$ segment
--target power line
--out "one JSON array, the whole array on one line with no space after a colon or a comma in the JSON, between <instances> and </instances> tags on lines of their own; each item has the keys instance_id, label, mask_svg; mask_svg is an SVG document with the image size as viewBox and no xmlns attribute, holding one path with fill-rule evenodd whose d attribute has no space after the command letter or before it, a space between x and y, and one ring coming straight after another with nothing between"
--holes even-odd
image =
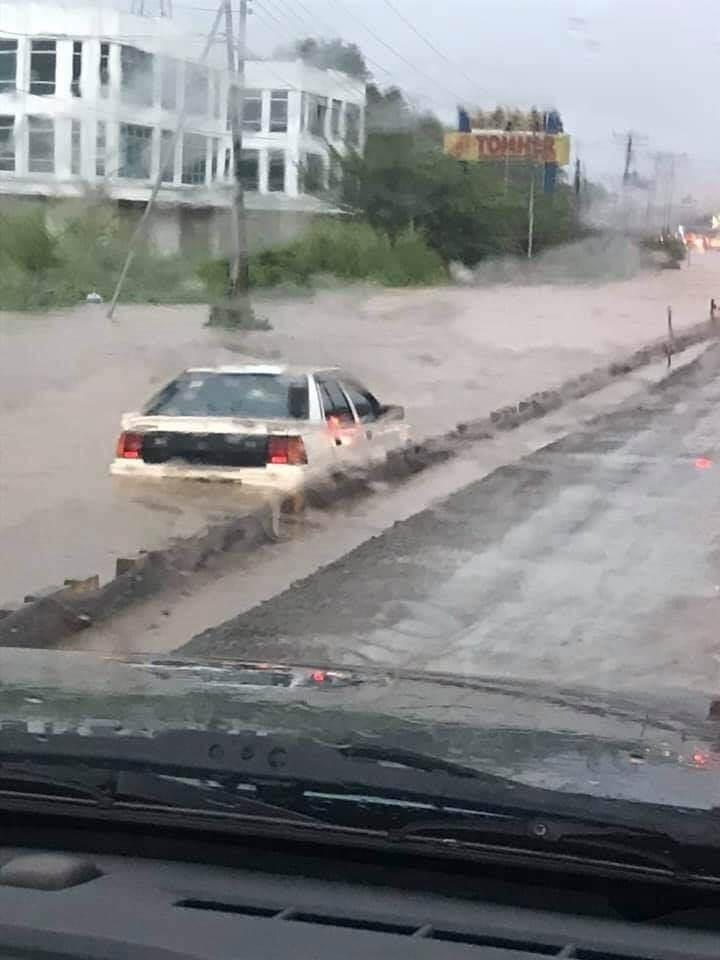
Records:
<instances>
[{"instance_id":1,"label":"power line","mask_svg":"<svg viewBox=\"0 0 720 960\"><path fill-rule=\"evenodd\" d=\"M296 90L301 90L297 86L286 79L271 65L271 61L258 61L265 65L269 70L291 89ZM358 91L350 85L347 81L342 80L340 83L343 88L355 97ZM284 28L284 25L277 17L264 7L262 7L263 12L269 16L279 25ZM271 25L267 23L261 15L259 18L269 29L273 29ZM257 10L253 16L258 17ZM258 0L254 1L258 4Z\"/></svg>"},{"instance_id":2,"label":"power line","mask_svg":"<svg viewBox=\"0 0 720 960\"><path fill-rule=\"evenodd\" d=\"M286 34L289 38L294 39L285 26L282 21L269 10L258 0L253 1L258 4L264 12L271 16L273 20L285 29ZM370 64L375 68L390 77L392 77L392 72L363 54L364 58L368 64ZM314 30L314 26L303 19L296 14L293 14L303 30L311 32ZM341 40L343 39L333 27L325 23L328 34L336 35ZM302 7L306 9L308 8Z\"/></svg>"},{"instance_id":3,"label":"power line","mask_svg":"<svg viewBox=\"0 0 720 960\"><path fill-rule=\"evenodd\" d=\"M424 72L398 51L375 32L372 28L368 26L341 0L333 0L334 3L343 10L351 17L372 37L396 57L425 79L434 85L439 86L452 96L456 101L461 102L463 98L446 86Z\"/></svg>"},{"instance_id":4,"label":"power line","mask_svg":"<svg viewBox=\"0 0 720 960\"><path fill-rule=\"evenodd\" d=\"M427 37L420 31L416 27L396 6L392 0L384 0L384 2L409 29L437 55L450 66L455 69L471 84L476 85L476 81L474 80L457 64L441 50Z\"/></svg>"},{"instance_id":5,"label":"power line","mask_svg":"<svg viewBox=\"0 0 720 960\"><path fill-rule=\"evenodd\" d=\"M112 319L126 276L135 254L135 246L143 231L155 201L162 187L164 170L164 163L161 155L151 192L141 216L130 239L127 254L110 303L107 314L108 319ZM201 61L206 61L209 55L221 22L223 8L221 4L218 9L211 29L207 36L204 46ZM186 112L186 105L184 102L182 108L178 115L176 128L172 133L171 145L170 149L174 153L176 143L184 133L183 129Z\"/></svg>"},{"instance_id":6,"label":"power line","mask_svg":"<svg viewBox=\"0 0 720 960\"><path fill-rule=\"evenodd\" d=\"M281 3L281 7L295 19L300 26L300 28L304 31L308 29L306 21L301 17L287 4L282 0L276 0L276 3Z\"/></svg>"},{"instance_id":7,"label":"power line","mask_svg":"<svg viewBox=\"0 0 720 960\"><path fill-rule=\"evenodd\" d=\"M286 0L282 0L283 5L292 15L303 31L309 35L315 32L318 27L329 36L348 42L341 32L326 20L319 18L300 0L295 0L296 4L311 18L312 22L309 22L290 8ZM285 36L290 39L296 39L288 29L286 24L271 10L257 0L252 1L269 17L284 30ZM363 52L363 57L367 64L387 77L394 81L395 73ZM174 8L197 12L214 12L214 8L200 7L189 4L180 4L174 3ZM253 14L270 32L275 32L275 28L254 10ZM428 77L433 83L437 82ZM432 100L440 105L439 101Z\"/></svg>"}]
</instances>

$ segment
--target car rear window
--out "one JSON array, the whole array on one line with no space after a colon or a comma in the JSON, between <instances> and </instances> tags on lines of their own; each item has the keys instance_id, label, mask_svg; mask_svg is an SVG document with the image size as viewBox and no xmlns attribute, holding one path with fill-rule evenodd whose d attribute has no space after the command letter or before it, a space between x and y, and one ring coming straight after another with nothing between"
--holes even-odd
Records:
<instances>
[{"instance_id":1,"label":"car rear window","mask_svg":"<svg viewBox=\"0 0 720 960\"><path fill-rule=\"evenodd\" d=\"M198 373L184 373L170 383L148 403L143 412L149 415L182 416L227 416L254 419L308 419L308 393L307 378L272 374Z\"/></svg>"}]
</instances>

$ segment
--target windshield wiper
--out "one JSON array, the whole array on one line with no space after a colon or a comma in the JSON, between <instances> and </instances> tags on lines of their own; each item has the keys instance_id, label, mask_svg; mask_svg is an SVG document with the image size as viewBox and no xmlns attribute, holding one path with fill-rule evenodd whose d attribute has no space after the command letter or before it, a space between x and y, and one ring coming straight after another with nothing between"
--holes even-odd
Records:
<instances>
[{"instance_id":1,"label":"windshield wiper","mask_svg":"<svg viewBox=\"0 0 720 960\"><path fill-rule=\"evenodd\" d=\"M666 831L544 817L495 816L491 814L468 810L454 817L412 821L393 831L392 839L401 841L511 848L516 851L594 859L622 864L661 869L675 873L690 868L685 846Z\"/></svg>"},{"instance_id":2,"label":"windshield wiper","mask_svg":"<svg viewBox=\"0 0 720 960\"><path fill-rule=\"evenodd\" d=\"M142 807L144 817L186 810L217 823L225 819L236 831L260 823L263 830L292 833L322 830L324 837L361 835L392 844L473 846L541 851L608 860L652 864L677 871L685 863L710 862L720 848L720 819L709 812L570 793L530 785L430 755L373 741L333 744L286 734L175 730L150 736L84 735L74 731L40 737L24 732L0 730L0 804L14 796L72 799L119 816Z\"/></svg>"},{"instance_id":3,"label":"windshield wiper","mask_svg":"<svg viewBox=\"0 0 720 960\"><path fill-rule=\"evenodd\" d=\"M110 809L164 808L179 811L263 819L304 824L318 823L315 818L300 811L259 799L253 795L252 787L247 787L245 793L239 791L237 784L224 784L217 781L188 779L157 772L87 767L81 770L70 769L66 766L31 761L27 762L1 762L0 767L0 797L45 800L68 801Z\"/></svg>"}]
</instances>

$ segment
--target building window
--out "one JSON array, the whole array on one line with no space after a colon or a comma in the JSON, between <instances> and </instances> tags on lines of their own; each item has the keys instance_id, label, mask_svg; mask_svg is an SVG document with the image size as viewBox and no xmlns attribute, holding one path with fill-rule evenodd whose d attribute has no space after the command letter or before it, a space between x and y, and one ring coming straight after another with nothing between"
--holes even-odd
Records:
<instances>
[{"instance_id":1,"label":"building window","mask_svg":"<svg viewBox=\"0 0 720 960\"><path fill-rule=\"evenodd\" d=\"M30 93L34 95L54 95L56 86L55 78L56 74L56 42L52 40L32 40L31 47Z\"/></svg>"},{"instance_id":2,"label":"building window","mask_svg":"<svg viewBox=\"0 0 720 960\"><path fill-rule=\"evenodd\" d=\"M103 177L106 175L106 122L98 119L96 129L96 176Z\"/></svg>"},{"instance_id":3,"label":"building window","mask_svg":"<svg viewBox=\"0 0 720 960\"><path fill-rule=\"evenodd\" d=\"M268 190L271 192L285 192L285 186L286 160L284 151L270 151L269 155L268 170Z\"/></svg>"},{"instance_id":4,"label":"building window","mask_svg":"<svg viewBox=\"0 0 720 960\"><path fill-rule=\"evenodd\" d=\"M153 128L132 124L120 124L120 159L119 176L130 179L149 179L151 168L152 140Z\"/></svg>"},{"instance_id":5,"label":"building window","mask_svg":"<svg viewBox=\"0 0 720 960\"><path fill-rule=\"evenodd\" d=\"M177 61L169 58L163 58L161 66L161 108L167 110L175 110L177 101Z\"/></svg>"},{"instance_id":6,"label":"building window","mask_svg":"<svg viewBox=\"0 0 720 960\"><path fill-rule=\"evenodd\" d=\"M307 93L302 92L301 97L300 126L301 131L306 129L308 112L308 104L309 98Z\"/></svg>"},{"instance_id":7,"label":"building window","mask_svg":"<svg viewBox=\"0 0 720 960\"><path fill-rule=\"evenodd\" d=\"M0 40L0 93L14 92L16 88L17 62L17 40Z\"/></svg>"},{"instance_id":8,"label":"building window","mask_svg":"<svg viewBox=\"0 0 720 960\"><path fill-rule=\"evenodd\" d=\"M232 153L230 148L225 149L224 164L224 175L225 179L229 179L231 175L231 163Z\"/></svg>"},{"instance_id":9,"label":"building window","mask_svg":"<svg viewBox=\"0 0 720 960\"><path fill-rule=\"evenodd\" d=\"M214 72L213 75L214 79L213 88L213 116L216 118L220 118L221 112L221 76L218 72Z\"/></svg>"},{"instance_id":10,"label":"building window","mask_svg":"<svg viewBox=\"0 0 720 960\"><path fill-rule=\"evenodd\" d=\"M311 194L316 194L322 192L325 187L325 171L323 159L319 154L308 153L305 157L305 161L303 171L303 192Z\"/></svg>"},{"instance_id":11,"label":"building window","mask_svg":"<svg viewBox=\"0 0 720 960\"><path fill-rule=\"evenodd\" d=\"M284 90L271 90L270 111L270 132L286 132L288 127L288 91Z\"/></svg>"},{"instance_id":12,"label":"building window","mask_svg":"<svg viewBox=\"0 0 720 960\"><path fill-rule=\"evenodd\" d=\"M208 115L208 69L195 63L185 63L185 109L188 113L198 115Z\"/></svg>"},{"instance_id":13,"label":"building window","mask_svg":"<svg viewBox=\"0 0 720 960\"><path fill-rule=\"evenodd\" d=\"M348 103L346 106L346 133L345 138L348 145L352 147L359 147L360 143L361 108L357 105Z\"/></svg>"},{"instance_id":14,"label":"building window","mask_svg":"<svg viewBox=\"0 0 720 960\"><path fill-rule=\"evenodd\" d=\"M175 160L174 156L175 150L175 135L173 131L169 130L161 130L160 160L162 172L161 179L163 183L174 183L174 178Z\"/></svg>"},{"instance_id":15,"label":"building window","mask_svg":"<svg viewBox=\"0 0 720 960\"><path fill-rule=\"evenodd\" d=\"M228 131L233 131L233 107L238 108L238 91L236 87L232 85L228 87L227 110L226 127Z\"/></svg>"},{"instance_id":16,"label":"building window","mask_svg":"<svg viewBox=\"0 0 720 960\"><path fill-rule=\"evenodd\" d=\"M15 170L15 148L14 125L14 116L0 116L0 171L11 172Z\"/></svg>"},{"instance_id":17,"label":"building window","mask_svg":"<svg viewBox=\"0 0 720 960\"><path fill-rule=\"evenodd\" d=\"M217 179L218 171L219 139L214 137L212 141L211 168L211 180L214 181Z\"/></svg>"},{"instance_id":18,"label":"building window","mask_svg":"<svg viewBox=\"0 0 720 960\"><path fill-rule=\"evenodd\" d=\"M328 104L327 98L313 95L308 97L308 106L309 110L308 125L309 131L313 136L320 137L325 137L325 123L327 114Z\"/></svg>"},{"instance_id":19,"label":"building window","mask_svg":"<svg viewBox=\"0 0 720 960\"><path fill-rule=\"evenodd\" d=\"M81 97L81 92L82 57L83 47L82 42L74 41L73 44L72 69L71 94L74 97Z\"/></svg>"},{"instance_id":20,"label":"building window","mask_svg":"<svg viewBox=\"0 0 720 960\"><path fill-rule=\"evenodd\" d=\"M153 55L134 47L121 45L121 88L123 99L128 102L145 106L153 106L153 77L154 59Z\"/></svg>"},{"instance_id":21,"label":"building window","mask_svg":"<svg viewBox=\"0 0 720 960\"><path fill-rule=\"evenodd\" d=\"M110 44L103 41L100 45L99 79L100 87L100 95L107 98L110 82Z\"/></svg>"},{"instance_id":22,"label":"building window","mask_svg":"<svg viewBox=\"0 0 720 960\"><path fill-rule=\"evenodd\" d=\"M341 126L342 101L335 99L332 100L331 117L331 137L336 140L340 138Z\"/></svg>"},{"instance_id":23,"label":"building window","mask_svg":"<svg viewBox=\"0 0 720 960\"><path fill-rule=\"evenodd\" d=\"M81 144L82 130L80 120L72 120L71 125L71 174L75 176L79 176L81 172Z\"/></svg>"},{"instance_id":24,"label":"building window","mask_svg":"<svg viewBox=\"0 0 720 960\"><path fill-rule=\"evenodd\" d=\"M258 132L262 130L262 92L259 90L246 90L243 99L243 120L242 129L246 132Z\"/></svg>"},{"instance_id":25,"label":"building window","mask_svg":"<svg viewBox=\"0 0 720 960\"><path fill-rule=\"evenodd\" d=\"M29 172L52 173L55 167L54 156L54 124L52 118L41 116L28 116L28 168Z\"/></svg>"},{"instance_id":26,"label":"building window","mask_svg":"<svg viewBox=\"0 0 720 960\"><path fill-rule=\"evenodd\" d=\"M328 184L330 189L336 189L342 184L342 166L337 156L331 156L330 161L328 175Z\"/></svg>"},{"instance_id":27,"label":"building window","mask_svg":"<svg viewBox=\"0 0 720 960\"><path fill-rule=\"evenodd\" d=\"M259 191L259 151L254 149L248 149L242 151L240 163L240 178L244 191L255 192Z\"/></svg>"},{"instance_id":28,"label":"building window","mask_svg":"<svg viewBox=\"0 0 720 960\"><path fill-rule=\"evenodd\" d=\"M182 183L195 185L206 183L207 161L207 148L205 136L196 134L185 134L183 141L182 176Z\"/></svg>"}]
</instances>

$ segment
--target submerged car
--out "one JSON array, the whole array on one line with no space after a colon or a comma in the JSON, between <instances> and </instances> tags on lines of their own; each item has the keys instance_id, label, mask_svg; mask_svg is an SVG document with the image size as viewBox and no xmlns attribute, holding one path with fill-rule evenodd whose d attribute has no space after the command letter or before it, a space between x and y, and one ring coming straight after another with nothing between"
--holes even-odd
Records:
<instances>
[{"instance_id":1,"label":"submerged car","mask_svg":"<svg viewBox=\"0 0 720 960\"><path fill-rule=\"evenodd\" d=\"M111 471L115 475L232 480L245 484L271 487L288 492L301 489L307 481L345 470L361 468L385 458L388 452L408 444L408 428L402 407L382 404L356 377L336 369L312 369L275 365L198 367L185 370L160 391L138 412L125 414Z\"/></svg>"}]
</instances>

